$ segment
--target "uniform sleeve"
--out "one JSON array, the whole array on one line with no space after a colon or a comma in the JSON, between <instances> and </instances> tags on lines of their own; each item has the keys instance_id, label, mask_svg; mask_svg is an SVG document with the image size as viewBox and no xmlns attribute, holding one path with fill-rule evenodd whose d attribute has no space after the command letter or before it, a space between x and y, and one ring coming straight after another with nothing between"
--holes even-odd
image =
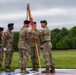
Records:
<instances>
[{"instance_id":1,"label":"uniform sleeve","mask_svg":"<svg viewBox=\"0 0 76 75\"><path fill-rule=\"evenodd\" d=\"M3 47L5 47L5 38L3 36Z\"/></svg>"},{"instance_id":2,"label":"uniform sleeve","mask_svg":"<svg viewBox=\"0 0 76 75\"><path fill-rule=\"evenodd\" d=\"M42 31L40 29L39 34L40 45L41 43L42 45Z\"/></svg>"},{"instance_id":3,"label":"uniform sleeve","mask_svg":"<svg viewBox=\"0 0 76 75\"><path fill-rule=\"evenodd\" d=\"M45 35L49 34L49 29L43 29L42 32L43 35Z\"/></svg>"},{"instance_id":4,"label":"uniform sleeve","mask_svg":"<svg viewBox=\"0 0 76 75\"><path fill-rule=\"evenodd\" d=\"M0 43L0 47L4 47L5 45L4 46L5 41L4 36L3 36Z\"/></svg>"},{"instance_id":5,"label":"uniform sleeve","mask_svg":"<svg viewBox=\"0 0 76 75\"><path fill-rule=\"evenodd\" d=\"M7 41L8 37L8 33L6 32L4 32L4 46L6 46Z\"/></svg>"},{"instance_id":6,"label":"uniform sleeve","mask_svg":"<svg viewBox=\"0 0 76 75\"><path fill-rule=\"evenodd\" d=\"M39 31L39 36L40 46L42 43L42 38L41 31Z\"/></svg>"},{"instance_id":7,"label":"uniform sleeve","mask_svg":"<svg viewBox=\"0 0 76 75\"><path fill-rule=\"evenodd\" d=\"M30 39L33 41L36 35L36 32L34 30L30 30Z\"/></svg>"},{"instance_id":8,"label":"uniform sleeve","mask_svg":"<svg viewBox=\"0 0 76 75\"><path fill-rule=\"evenodd\" d=\"M30 30L31 32L31 34L36 35L36 31L34 30Z\"/></svg>"},{"instance_id":9,"label":"uniform sleeve","mask_svg":"<svg viewBox=\"0 0 76 75\"><path fill-rule=\"evenodd\" d=\"M6 32L4 32L4 38L7 39L8 37L8 33Z\"/></svg>"},{"instance_id":10,"label":"uniform sleeve","mask_svg":"<svg viewBox=\"0 0 76 75\"><path fill-rule=\"evenodd\" d=\"M0 38L0 48L2 46L1 41L1 35Z\"/></svg>"}]
</instances>

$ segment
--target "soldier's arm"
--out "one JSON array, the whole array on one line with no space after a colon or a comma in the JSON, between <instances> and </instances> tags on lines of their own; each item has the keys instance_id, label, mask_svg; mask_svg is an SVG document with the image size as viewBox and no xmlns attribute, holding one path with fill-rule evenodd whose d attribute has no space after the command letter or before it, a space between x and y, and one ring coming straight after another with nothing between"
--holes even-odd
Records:
<instances>
[{"instance_id":1,"label":"soldier's arm","mask_svg":"<svg viewBox=\"0 0 76 75\"><path fill-rule=\"evenodd\" d=\"M0 47L4 47L4 45L5 41L3 35L0 43Z\"/></svg>"},{"instance_id":2,"label":"soldier's arm","mask_svg":"<svg viewBox=\"0 0 76 75\"><path fill-rule=\"evenodd\" d=\"M4 38L7 39L8 37L8 33L6 32L4 32Z\"/></svg>"},{"instance_id":3,"label":"soldier's arm","mask_svg":"<svg viewBox=\"0 0 76 75\"><path fill-rule=\"evenodd\" d=\"M30 33L34 35L36 35L36 31L34 30L30 30Z\"/></svg>"},{"instance_id":4,"label":"soldier's arm","mask_svg":"<svg viewBox=\"0 0 76 75\"><path fill-rule=\"evenodd\" d=\"M39 35L40 45L42 44L42 36L41 31L39 31Z\"/></svg>"},{"instance_id":5,"label":"soldier's arm","mask_svg":"<svg viewBox=\"0 0 76 75\"><path fill-rule=\"evenodd\" d=\"M4 32L4 46L6 46L6 43L8 39L8 33L6 32Z\"/></svg>"},{"instance_id":6,"label":"soldier's arm","mask_svg":"<svg viewBox=\"0 0 76 75\"><path fill-rule=\"evenodd\" d=\"M32 30L31 33L33 36L33 38L32 36L33 40L36 40L37 42L37 34L35 30Z\"/></svg>"},{"instance_id":7,"label":"soldier's arm","mask_svg":"<svg viewBox=\"0 0 76 75\"><path fill-rule=\"evenodd\" d=\"M3 46L1 42L0 43L0 47L2 47Z\"/></svg>"},{"instance_id":8,"label":"soldier's arm","mask_svg":"<svg viewBox=\"0 0 76 75\"><path fill-rule=\"evenodd\" d=\"M25 32L26 34L30 34L32 32L30 30L26 29Z\"/></svg>"},{"instance_id":9,"label":"soldier's arm","mask_svg":"<svg viewBox=\"0 0 76 75\"><path fill-rule=\"evenodd\" d=\"M42 32L43 35L45 35L49 34L49 29L43 29Z\"/></svg>"}]
</instances>

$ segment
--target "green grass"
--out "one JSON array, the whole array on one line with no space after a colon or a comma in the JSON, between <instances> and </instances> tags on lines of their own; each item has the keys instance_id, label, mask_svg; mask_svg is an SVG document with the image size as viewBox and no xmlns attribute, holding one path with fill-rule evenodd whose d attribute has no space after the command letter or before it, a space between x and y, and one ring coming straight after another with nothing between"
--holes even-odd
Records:
<instances>
[{"instance_id":1,"label":"green grass","mask_svg":"<svg viewBox=\"0 0 76 75\"><path fill-rule=\"evenodd\" d=\"M55 51L57 50L53 51L52 51L55 62L55 67L58 68L63 68L70 69L68 68L72 69L76 69L76 50L61 50ZM14 52L12 64L11 63L12 68L16 69L19 68L19 53L18 52ZM44 67L45 67L44 60L42 55L42 53L40 57L41 61L41 66ZM27 64L27 67L32 67L31 62L30 56ZM1 69L0 70L4 70L4 61L3 63L3 68Z\"/></svg>"}]
</instances>

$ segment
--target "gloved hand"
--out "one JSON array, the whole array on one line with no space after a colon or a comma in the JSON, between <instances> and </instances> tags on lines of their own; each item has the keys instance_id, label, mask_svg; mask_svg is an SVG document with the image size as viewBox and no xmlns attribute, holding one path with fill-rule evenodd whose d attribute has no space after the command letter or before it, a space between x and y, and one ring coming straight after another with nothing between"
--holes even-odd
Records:
<instances>
[{"instance_id":1,"label":"gloved hand","mask_svg":"<svg viewBox=\"0 0 76 75\"><path fill-rule=\"evenodd\" d=\"M6 51L6 48L4 48L4 51Z\"/></svg>"}]
</instances>

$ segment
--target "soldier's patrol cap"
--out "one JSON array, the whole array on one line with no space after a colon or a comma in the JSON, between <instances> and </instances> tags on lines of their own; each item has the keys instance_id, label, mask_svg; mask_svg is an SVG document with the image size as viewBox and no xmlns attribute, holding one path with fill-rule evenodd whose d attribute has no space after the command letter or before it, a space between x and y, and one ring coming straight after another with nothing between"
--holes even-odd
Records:
<instances>
[{"instance_id":1,"label":"soldier's patrol cap","mask_svg":"<svg viewBox=\"0 0 76 75\"><path fill-rule=\"evenodd\" d=\"M38 24L35 22L34 20L34 24Z\"/></svg>"},{"instance_id":2,"label":"soldier's patrol cap","mask_svg":"<svg viewBox=\"0 0 76 75\"><path fill-rule=\"evenodd\" d=\"M13 26L15 24L13 23L9 23L8 26L9 27Z\"/></svg>"},{"instance_id":3,"label":"soldier's patrol cap","mask_svg":"<svg viewBox=\"0 0 76 75\"><path fill-rule=\"evenodd\" d=\"M29 20L25 20L24 23L25 24L29 24L31 22Z\"/></svg>"},{"instance_id":4,"label":"soldier's patrol cap","mask_svg":"<svg viewBox=\"0 0 76 75\"><path fill-rule=\"evenodd\" d=\"M0 31L3 31L5 29L2 27L0 27Z\"/></svg>"},{"instance_id":5,"label":"soldier's patrol cap","mask_svg":"<svg viewBox=\"0 0 76 75\"><path fill-rule=\"evenodd\" d=\"M47 25L47 21L45 20L41 20L40 23L46 23Z\"/></svg>"}]
</instances>

